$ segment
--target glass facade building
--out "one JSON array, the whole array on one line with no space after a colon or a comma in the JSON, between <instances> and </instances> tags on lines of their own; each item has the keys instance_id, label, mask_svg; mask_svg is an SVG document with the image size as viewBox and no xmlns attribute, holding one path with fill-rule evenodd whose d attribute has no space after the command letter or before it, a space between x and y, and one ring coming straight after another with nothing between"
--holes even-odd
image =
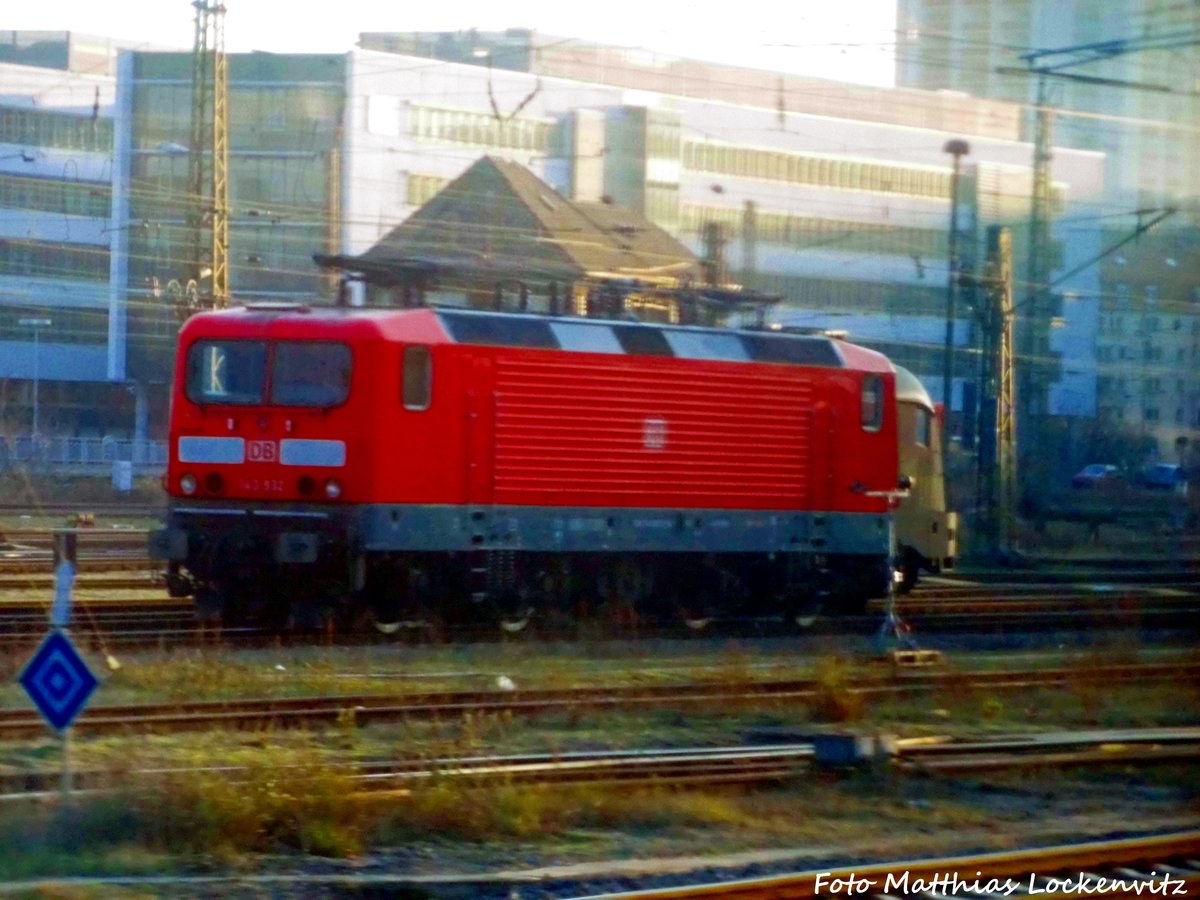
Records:
<instances>
[{"instance_id":1,"label":"glass facade building","mask_svg":"<svg viewBox=\"0 0 1200 900\"><path fill-rule=\"evenodd\" d=\"M125 389L107 381L108 281L111 259L111 157L114 133L112 111L114 84L109 64L117 54L112 41L63 32L6 32L0 35L0 291L0 434L11 447L27 444L36 424L40 436L61 434L88 437L127 433L133 422L134 403Z\"/></svg>"},{"instance_id":2,"label":"glass facade building","mask_svg":"<svg viewBox=\"0 0 1200 900\"><path fill-rule=\"evenodd\" d=\"M338 285L313 262L313 253L360 255L486 153L519 163L574 200L628 205L702 256L706 230L722 225L726 266L736 281L784 296L777 315L784 325L843 328L910 364L939 393L951 160L942 149L949 138L967 137L973 148L963 167L978 225L1019 222L1028 213L1030 145L1020 139L1018 106L960 96L844 85L680 60L636 61L615 49L516 32L506 35L472 34L469 46L442 36L367 35L358 50L328 55L233 54L229 58L229 287L234 303L271 299L331 303ZM0 246L0 287L10 286L0 313L4 341L25 296L55 307L56 352L79 376L137 396L139 430L161 431L178 325L172 299L207 262L209 236L191 225L204 202L191 185L191 53L134 51L110 56L96 107L92 80L51 103L0 103L0 177L0 216L10 213ZM1103 195L1104 154L1055 147L1053 180L1062 212ZM1082 258L1096 241L1076 228L1064 241L1062 270ZM62 82L63 71L2 61L3 70L41 71ZM48 54L45 40L23 43L11 52ZM969 347L971 322L965 314L954 333ZM1076 410L1087 415L1089 389L1082 381ZM1091 346L1082 330L1075 349L1085 357ZM28 378L29 365L8 377Z\"/></svg>"},{"instance_id":3,"label":"glass facade building","mask_svg":"<svg viewBox=\"0 0 1200 900\"><path fill-rule=\"evenodd\" d=\"M347 57L339 55L301 55L245 54L230 56L228 81L229 287L237 302L270 299L328 303L331 281L314 265L312 254L338 248L341 200L339 172ZM162 383L168 379L178 321L170 299L196 268L195 232L189 225L189 213L211 204L211 185L197 198L190 183L191 54L135 53L124 61L118 101L119 119L126 128L127 142L118 147L117 168L129 201L125 272L114 271L114 290L122 290L127 329L127 377L139 382ZM199 269L210 263L207 230L200 241Z\"/></svg>"}]
</instances>

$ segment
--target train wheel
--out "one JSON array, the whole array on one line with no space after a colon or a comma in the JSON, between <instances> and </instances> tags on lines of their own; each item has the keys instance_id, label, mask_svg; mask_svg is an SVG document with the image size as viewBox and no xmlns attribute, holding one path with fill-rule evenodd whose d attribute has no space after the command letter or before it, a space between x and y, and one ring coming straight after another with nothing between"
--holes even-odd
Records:
<instances>
[{"instance_id":1,"label":"train wheel","mask_svg":"<svg viewBox=\"0 0 1200 900\"><path fill-rule=\"evenodd\" d=\"M784 616L785 622L798 628L803 631L808 631L816 624L826 611L826 604L827 594L823 592L806 592L796 591L788 599Z\"/></svg>"},{"instance_id":2,"label":"train wheel","mask_svg":"<svg viewBox=\"0 0 1200 900\"><path fill-rule=\"evenodd\" d=\"M681 622L689 631L698 632L705 630L711 625L715 618L712 604L702 597L689 601L680 600L677 605L677 613Z\"/></svg>"},{"instance_id":3,"label":"train wheel","mask_svg":"<svg viewBox=\"0 0 1200 900\"><path fill-rule=\"evenodd\" d=\"M293 630L324 634L330 638L335 625L335 617L338 604L327 597L317 595L294 597L290 606L290 612L286 620Z\"/></svg>"},{"instance_id":4,"label":"train wheel","mask_svg":"<svg viewBox=\"0 0 1200 900\"><path fill-rule=\"evenodd\" d=\"M529 605L522 609L506 611L498 617L500 627L503 632L509 634L518 634L524 632L532 622L535 612L533 606Z\"/></svg>"},{"instance_id":5,"label":"train wheel","mask_svg":"<svg viewBox=\"0 0 1200 900\"><path fill-rule=\"evenodd\" d=\"M269 633L279 635L296 627L293 606L293 597L276 594L259 594L255 599L247 601L244 591L234 595L234 601L226 607L242 607L248 611L246 619Z\"/></svg>"},{"instance_id":6,"label":"train wheel","mask_svg":"<svg viewBox=\"0 0 1200 900\"><path fill-rule=\"evenodd\" d=\"M498 592L489 599L494 620L504 634L520 634L527 630L536 616L537 606L526 591L513 589Z\"/></svg>"},{"instance_id":7,"label":"train wheel","mask_svg":"<svg viewBox=\"0 0 1200 900\"><path fill-rule=\"evenodd\" d=\"M691 585L682 589L676 599L676 606L679 617L688 630L696 632L704 630L717 619L722 608L721 573L714 567L707 567L693 579Z\"/></svg>"},{"instance_id":8,"label":"train wheel","mask_svg":"<svg viewBox=\"0 0 1200 900\"><path fill-rule=\"evenodd\" d=\"M900 564L900 571L901 577L896 586L898 592L904 594L911 592L918 582L921 565L919 555L911 549L905 549Z\"/></svg>"},{"instance_id":9,"label":"train wheel","mask_svg":"<svg viewBox=\"0 0 1200 900\"><path fill-rule=\"evenodd\" d=\"M210 586L202 586L197 588L193 596L193 605L197 623L196 640L199 645L219 644L221 639L224 596Z\"/></svg>"},{"instance_id":10,"label":"train wheel","mask_svg":"<svg viewBox=\"0 0 1200 900\"><path fill-rule=\"evenodd\" d=\"M412 578L408 569L401 567L381 567L368 571L366 583L357 593L355 605L366 610L371 624L378 633L391 637L401 631L405 621L414 619L414 602L412 596Z\"/></svg>"},{"instance_id":11,"label":"train wheel","mask_svg":"<svg viewBox=\"0 0 1200 900\"><path fill-rule=\"evenodd\" d=\"M224 610L225 602L225 595L212 587L206 585L196 589L193 598L193 607L197 619L203 622L210 622L220 619Z\"/></svg>"}]
</instances>

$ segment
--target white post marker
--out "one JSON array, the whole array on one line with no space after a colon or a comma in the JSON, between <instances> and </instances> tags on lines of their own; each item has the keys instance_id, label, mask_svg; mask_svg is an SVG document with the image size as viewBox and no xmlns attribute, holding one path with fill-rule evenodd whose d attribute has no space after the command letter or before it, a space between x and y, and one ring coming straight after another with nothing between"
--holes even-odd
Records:
<instances>
[{"instance_id":1,"label":"white post marker","mask_svg":"<svg viewBox=\"0 0 1200 900\"><path fill-rule=\"evenodd\" d=\"M76 570L78 536L74 531L56 530L54 537L54 552L55 592L51 610L51 624L53 628L66 629L70 623L73 586ZM69 799L73 785L73 769L71 759L71 730L69 726L61 734L62 754L61 792L64 800Z\"/></svg>"},{"instance_id":2,"label":"white post marker","mask_svg":"<svg viewBox=\"0 0 1200 900\"><path fill-rule=\"evenodd\" d=\"M53 553L55 580L54 598L50 612L50 626L57 628L67 628L70 622L73 585L76 573L77 547L77 534L70 530L56 530L54 534L54 544Z\"/></svg>"}]
</instances>

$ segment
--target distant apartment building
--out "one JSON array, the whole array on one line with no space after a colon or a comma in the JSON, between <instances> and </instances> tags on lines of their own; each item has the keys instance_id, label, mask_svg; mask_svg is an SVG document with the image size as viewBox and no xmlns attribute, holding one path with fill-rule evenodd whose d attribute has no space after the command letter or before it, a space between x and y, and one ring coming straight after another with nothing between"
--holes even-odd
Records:
<instances>
[{"instance_id":1,"label":"distant apartment building","mask_svg":"<svg viewBox=\"0 0 1200 900\"><path fill-rule=\"evenodd\" d=\"M1155 438L1162 456L1173 461L1175 442L1183 436L1193 448L1200 439L1200 229L1187 229L1161 235L1152 235L1124 248L1105 262L1103 270L1104 299L1097 344L1101 419L1118 428Z\"/></svg>"}]
</instances>

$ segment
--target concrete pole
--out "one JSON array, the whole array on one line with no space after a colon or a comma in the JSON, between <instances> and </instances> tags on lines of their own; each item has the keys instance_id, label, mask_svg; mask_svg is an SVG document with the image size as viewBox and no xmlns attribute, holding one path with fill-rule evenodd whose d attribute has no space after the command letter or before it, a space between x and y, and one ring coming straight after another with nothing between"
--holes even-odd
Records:
<instances>
[{"instance_id":1,"label":"concrete pole","mask_svg":"<svg viewBox=\"0 0 1200 900\"><path fill-rule=\"evenodd\" d=\"M948 474L948 449L950 444L952 403L955 313L958 273L957 245L958 227L957 218L961 157L970 152L969 144L964 140L954 139L944 145L943 150L953 155L953 169L951 183L950 210L950 220L948 240L948 268L945 342L943 366L943 382L944 426L942 447L944 472Z\"/></svg>"},{"instance_id":2,"label":"concrete pole","mask_svg":"<svg viewBox=\"0 0 1200 900\"><path fill-rule=\"evenodd\" d=\"M135 404L134 438L133 451L133 460L135 464L145 464L147 461L148 420L149 415L147 386L141 382L136 382L133 387Z\"/></svg>"}]
</instances>

